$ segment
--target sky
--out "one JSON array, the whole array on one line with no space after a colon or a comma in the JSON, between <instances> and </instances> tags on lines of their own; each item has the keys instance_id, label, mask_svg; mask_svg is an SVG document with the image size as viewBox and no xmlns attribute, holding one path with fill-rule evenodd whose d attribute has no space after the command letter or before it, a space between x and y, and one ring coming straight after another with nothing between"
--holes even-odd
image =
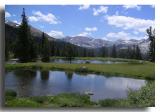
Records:
<instances>
[{"instance_id":1,"label":"sky","mask_svg":"<svg viewBox=\"0 0 160 112\"><path fill-rule=\"evenodd\" d=\"M55 38L63 38L67 36L83 36L92 37L98 39L110 40L114 41L120 39L140 39L147 38L146 35L146 29L151 26L154 27L155 17L155 7L152 5L6 5L5 8L5 20L9 20L15 22L19 24L21 23L21 19L22 9L25 8L25 11L30 25L31 25L36 28L37 28Z\"/></svg>"}]
</instances>

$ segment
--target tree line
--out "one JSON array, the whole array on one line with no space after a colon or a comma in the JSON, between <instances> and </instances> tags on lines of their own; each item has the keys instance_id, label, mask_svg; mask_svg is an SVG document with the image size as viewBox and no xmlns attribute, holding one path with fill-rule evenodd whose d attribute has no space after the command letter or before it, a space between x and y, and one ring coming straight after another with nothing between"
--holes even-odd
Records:
<instances>
[{"instance_id":1,"label":"tree line","mask_svg":"<svg viewBox=\"0 0 160 112\"><path fill-rule=\"evenodd\" d=\"M120 47L115 45L108 47L104 46L100 48L86 48L78 46L59 40L49 40L46 34L43 32L41 36L37 39L31 34L30 25L29 27L27 17L25 13L25 9L24 8L21 17L22 15L22 21L18 28L18 30L13 33L12 30L9 30L9 33L16 38L10 38L8 35L5 39L6 42L5 47L5 56L7 61L12 54L14 58L18 58L20 62L25 62L36 61L37 59L41 59L41 61L46 62L50 61L50 57L53 56L61 56L65 57L70 60L75 57L109 57L118 58L137 59L142 59L149 60L153 62L155 61L155 56L154 58L155 52L155 32L153 28L151 27L148 29L146 31L150 41L149 53L143 55L138 45L128 46L126 50L126 48L118 48Z\"/></svg>"}]
</instances>

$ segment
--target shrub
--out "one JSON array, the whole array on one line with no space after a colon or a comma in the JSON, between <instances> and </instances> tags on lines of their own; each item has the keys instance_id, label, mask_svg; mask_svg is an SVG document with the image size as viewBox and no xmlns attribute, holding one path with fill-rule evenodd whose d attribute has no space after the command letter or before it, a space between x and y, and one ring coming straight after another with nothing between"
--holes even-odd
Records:
<instances>
[{"instance_id":1,"label":"shrub","mask_svg":"<svg viewBox=\"0 0 160 112\"><path fill-rule=\"evenodd\" d=\"M30 100L34 101L41 104L48 100L46 96L37 96L35 97L31 97Z\"/></svg>"},{"instance_id":2,"label":"shrub","mask_svg":"<svg viewBox=\"0 0 160 112\"><path fill-rule=\"evenodd\" d=\"M128 97L129 102L132 106L137 107L145 107L154 106L155 104L155 91L154 82L148 82L146 86L142 87L140 90L136 91L130 91Z\"/></svg>"},{"instance_id":3,"label":"shrub","mask_svg":"<svg viewBox=\"0 0 160 112\"><path fill-rule=\"evenodd\" d=\"M85 72L83 73L89 72L88 68L86 66L82 66L82 67L76 69L75 71L78 72L83 72L81 73Z\"/></svg>"},{"instance_id":4,"label":"shrub","mask_svg":"<svg viewBox=\"0 0 160 112\"><path fill-rule=\"evenodd\" d=\"M5 96L8 97L8 96L12 97L16 97L17 95L17 93L15 91L11 90L6 90L5 92Z\"/></svg>"},{"instance_id":5,"label":"shrub","mask_svg":"<svg viewBox=\"0 0 160 112\"><path fill-rule=\"evenodd\" d=\"M84 63L89 64L90 64L90 61L87 61Z\"/></svg>"}]
</instances>

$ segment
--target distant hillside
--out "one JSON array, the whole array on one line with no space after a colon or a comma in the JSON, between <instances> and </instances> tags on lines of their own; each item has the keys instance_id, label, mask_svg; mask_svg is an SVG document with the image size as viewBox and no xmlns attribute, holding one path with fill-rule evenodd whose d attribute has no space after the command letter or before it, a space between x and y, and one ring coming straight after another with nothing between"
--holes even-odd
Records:
<instances>
[{"instance_id":1,"label":"distant hillside","mask_svg":"<svg viewBox=\"0 0 160 112\"><path fill-rule=\"evenodd\" d=\"M78 46L90 48L98 48L106 46L104 47L110 47L114 45L114 44L118 47L116 48L123 49L127 49L128 47L129 46L138 45L140 48L142 52L143 53L147 53L149 49L149 39L145 39L137 40L136 39L124 40L120 39L115 41L109 41L101 39L97 39L90 37L78 36L74 36L76 37L68 37L61 39L64 41L74 44Z\"/></svg>"},{"instance_id":2,"label":"distant hillside","mask_svg":"<svg viewBox=\"0 0 160 112\"><path fill-rule=\"evenodd\" d=\"M70 46L73 51L72 51L74 56L101 56L112 57L112 49L113 45L116 45L117 53L117 57L123 58L127 58L126 56L128 52L127 51L127 50L129 46L132 50L133 45L138 45L140 49L143 56L144 57L146 58L147 56L146 55L149 49L149 43L150 43L149 39L135 40L134 39L126 40L109 41L101 39L95 39L91 37L85 37L81 36L69 37L69 36L65 38L61 39L57 39L48 35L46 32L45 35L49 40L50 44L51 56L66 56L66 53L67 55L69 51L68 46ZM5 33L6 45L6 49L12 52L14 52L14 46L18 33L18 27L19 25L15 23L10 21L6 21L5 24ZM42 31L32 26L30 26L31 34L35 40L37 45L39 54L40 54L41 47L40 47L42 36Z\"/></svg>"}]
</instances>

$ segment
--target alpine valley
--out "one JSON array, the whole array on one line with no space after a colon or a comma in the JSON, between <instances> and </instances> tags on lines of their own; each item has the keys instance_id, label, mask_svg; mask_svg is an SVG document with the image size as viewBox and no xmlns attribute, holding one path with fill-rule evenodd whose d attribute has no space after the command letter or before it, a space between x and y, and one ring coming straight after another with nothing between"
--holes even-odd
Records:
<instances>
[{"instance_id":1,"label":"alpine valley","mask_svg":"<svg viewBox=\"0 0 160 112\"><path fill-rule=\"evenodd\" d=\"M111 49L114 44L118 50L127 50L129 46L131 49L133 46L138 45L140 49L142 55L145 59L147 57L146 55L149 50L149 43L150 43L149 39L145 39L137 40L133 39L127 40L123 39L125 40L120 39L115 41L111 41L102 39L96 39L92 37L78 36L67 36L61 39L57 39L57 37L52 37L45 33L45 35L52 44L54 47L54 55L56 51L60 51L57 49L63 49L65 48L65 44L68 44L72 46L82 52L85 50L83 49L89 50L91 51L92 49L95 53L96 54L100 54L99 50L103 47L110 49ZM16 22L8 21L6 19L5 24L6 30L5 34L6 36L6 40L8 37L8 42L10 42L12 43L15 37L17 37L18 28L19 24L15 23ZM31 34L36 40L39 43L41 39L42 35L43 32L40 30L30 25ZM109 51L107 52L112 52L110 51ZM59 55L61 54L60 52Z\"/></svg>"}]
</instances>

